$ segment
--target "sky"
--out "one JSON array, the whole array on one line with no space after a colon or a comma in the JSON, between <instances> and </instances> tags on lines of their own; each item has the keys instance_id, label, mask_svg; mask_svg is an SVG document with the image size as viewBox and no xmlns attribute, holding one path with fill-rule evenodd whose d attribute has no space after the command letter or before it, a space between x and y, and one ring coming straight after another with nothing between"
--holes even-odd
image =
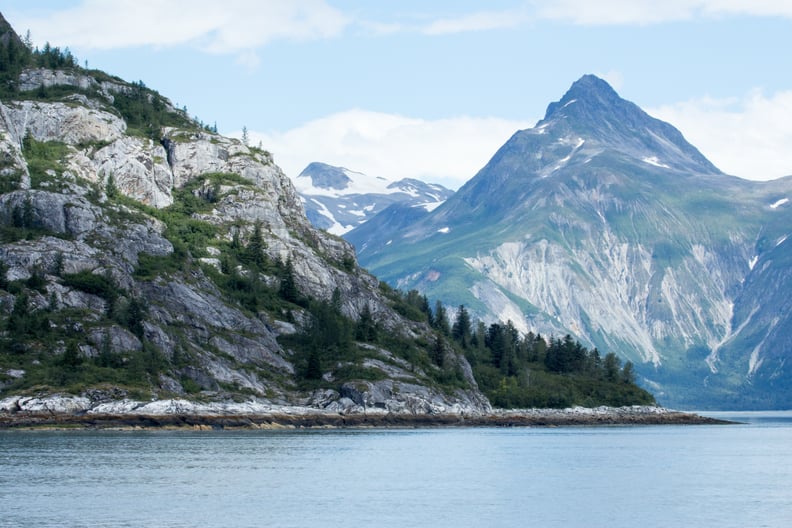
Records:
<instances>
[{"instance_id":1,"label":"sky","mask_svg":"<svg viewBox=\"0 0 792 528\"><path fill-rule=\"evenodd\" d=\"M725 173L762 181L792 174L792 0L488 0L440 0L431 2L412 0L65 0L61 1L1 0L0 11L23 37L28 30L34 45L68 47L81 63L128 80L142 81L224 135L240 137L245 128L252 143L268 149L288 175L295 178L309 162L319 161L390 179L417 178L457 188L477 173L515 131L534 126L551 102L559 100L574 81L590 72L608 81L621 96L680 129L687 139Z\"/></svg>"}]
</instances>

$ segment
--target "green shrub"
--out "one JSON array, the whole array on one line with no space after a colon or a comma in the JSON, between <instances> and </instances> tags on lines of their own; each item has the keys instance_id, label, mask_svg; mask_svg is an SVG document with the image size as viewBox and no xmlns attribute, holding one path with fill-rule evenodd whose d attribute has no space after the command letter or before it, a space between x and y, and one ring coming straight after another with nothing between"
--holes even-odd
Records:
<instances>
[{"instance_id":1,"label":"green shrub","mask_svg":"<svg viewBox=\"0 0 792 528\"><path fill-rule=\"evenodd\" d=\"M123 291L108 274L102 275L93 273L87 270L72 274L65 274L61 277L62 283L66 286L91 294L99 296L108 301L114 301Z\"/></svg>"}]
</instances>

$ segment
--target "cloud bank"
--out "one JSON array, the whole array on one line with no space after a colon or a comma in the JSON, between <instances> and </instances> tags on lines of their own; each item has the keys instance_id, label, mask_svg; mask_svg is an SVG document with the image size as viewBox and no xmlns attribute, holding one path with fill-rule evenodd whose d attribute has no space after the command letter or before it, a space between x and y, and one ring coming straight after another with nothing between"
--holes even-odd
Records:
<instances>
[{"instance_id":1,"label":"cloud bank","mask_svg":"<svg viewBox=\"0 0 792 528\"><path fill-rule=\"evenodd\" d=\"M792 174L792 124L788 117L792 114L792 91L783 91L767 96L759 90L755 90L743 97L724 99L700 98L647 110L652 115L672 124L682 131L686 138L717 166L726 173L754 180L768 180Z\"/></svg>"},{"instance_id":2,"label":"cloud bank","mask_svg":"<svg viewBox=\"0 0 792 528\"><path fill-rule=\"evenodd\" d=\"M276 161L290 177L296 177L311 161L319 161L390 179L410 177L443 184L455 190L475 175L516 131L532 127L536 121L521 121L491 118L459 117L435 120L427 120L357 109L337 113L311 121L291 130L269 132L249 131L251 142L272 151ZM768 96L756 90L740 98L723 99L701 98L649 109L648 113L677 127L694 146L724 172L751 180L768 180L792 174L792 123L786 117L792 114L792 91L779 92ZM230 134L240 138L241 131Z\"/></svg>"},{"instance_id":3,"label":"cloud bank","mask_svg":"<svg viewBox=\"0 0 792 528\"><path fill-rule=\"evenodd\" d=\"M280 38L302 40L328 38L341 34L350 21L341 11L330 6L324 0L226 0L219 2L212 0L118 0L111 2L103 0L85 0L76 6L66 9L38 13L35 17L14 16L15 27L30 28L34 40L43 35L52 43L66 43L75 48L101 50L140 46L165 47L190 43L208 53L247 53Z\"/></svg>"},{"instance_id":4,"label":"cloud bank","mask_svg":"<svg viewBox=\"0 0 792 528\"><path fill-rule=\"evenodd\" d=\"M362 110L349 110L311 121L294 129L283 132L249 132L251 143L256 144L260 141L263 147L273 152L276 161L290 177L296 177L311 161L319 161L390 179L410 177L441 184L456 189L486 164L494 153L517 130L531 127L535 122L515 121L492 118L459 117L435 120L426 120ZM239 137L242 133L231 134Z\"/></svg>"},{"instance_id":5,"label":"cloud bank","mask_svg":"<svg viewBox=\"0 0 792 528\"><path fill-rule=\"evenodd\" d=\"M53 43L65 43L84 50L150 46L194 45L205 52L242 54L241 62L251 63L250 54L275 40L284 39L300 40L333 38L351 30L379 34L414 32L437 36L458 33L510 29L547 20L586 26L609 25L645 25L729 16L768 16L792 18L792 2L785 0L635 0L527 0L499 10L473 11L450 17L437 15L430 3L421 8L424 13L407 13L398 10L384 20L370 20L360 11L344 11L332 6L325 0L171 0L164 2L157 0L84 0L76 6L57 10L38 10L36 16L14 16L14 25L31 30L34 38L43 34Z\"/></svg>"}]
</instances>

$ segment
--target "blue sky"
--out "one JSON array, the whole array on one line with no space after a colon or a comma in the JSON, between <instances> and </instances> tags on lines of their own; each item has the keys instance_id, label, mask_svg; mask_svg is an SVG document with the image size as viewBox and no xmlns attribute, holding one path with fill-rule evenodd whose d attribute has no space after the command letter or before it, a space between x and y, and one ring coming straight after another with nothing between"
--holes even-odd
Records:
<instances>
[{"instance_id":1,"label":"blue sky","mask_svg":"<svg viewBox=\"0 0 792 528\"><path fill-rule=\"evenodd\" d=\"M560 99L570 84L587 72L604 77L625 98L674 125L723 171L751 179L771 179L792 173L792 0L640 0L474 1L198 0L102 0L54 1L4 0L0 10L21 35L29 29L34 43L69 47L81 62L129 80L141 80L226 135L239 136L244 125L254 141L262 143L291 177L312 161L321 161L388 178L416 177L457 187L476 173L515 130L532 126L542 117L548 103Z\"/></svg>"}]
</instances>

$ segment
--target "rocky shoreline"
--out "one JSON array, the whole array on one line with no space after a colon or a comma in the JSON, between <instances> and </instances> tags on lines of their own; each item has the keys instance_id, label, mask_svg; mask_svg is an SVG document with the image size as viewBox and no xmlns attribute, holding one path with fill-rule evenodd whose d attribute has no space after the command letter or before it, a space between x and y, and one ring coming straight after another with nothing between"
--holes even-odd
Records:
<instances>
[{"instance_id":1,"label":"rocky shoreline","mask_svg":"<svg viewBox=\"0 0 792 528\"><path fill-rule=\"evenodd\" d=\"M649 406L546 409L495 410L484 412L475 409L457 408L438 409L427 413L395 412L379 408L354 408L340 412L310 407L273 405L261 402L219 402L203 403L184 400L159 400L148 402L125 400L95 404L84 398L76 397L51 396L45 398L13 397L0 400L0 429L38 428L53 429L192 429L196 430L349 427L538 427L565 426L666 425L674 424L695 425L731 423L690 413Z\"/></svg>"}]
</instances>

